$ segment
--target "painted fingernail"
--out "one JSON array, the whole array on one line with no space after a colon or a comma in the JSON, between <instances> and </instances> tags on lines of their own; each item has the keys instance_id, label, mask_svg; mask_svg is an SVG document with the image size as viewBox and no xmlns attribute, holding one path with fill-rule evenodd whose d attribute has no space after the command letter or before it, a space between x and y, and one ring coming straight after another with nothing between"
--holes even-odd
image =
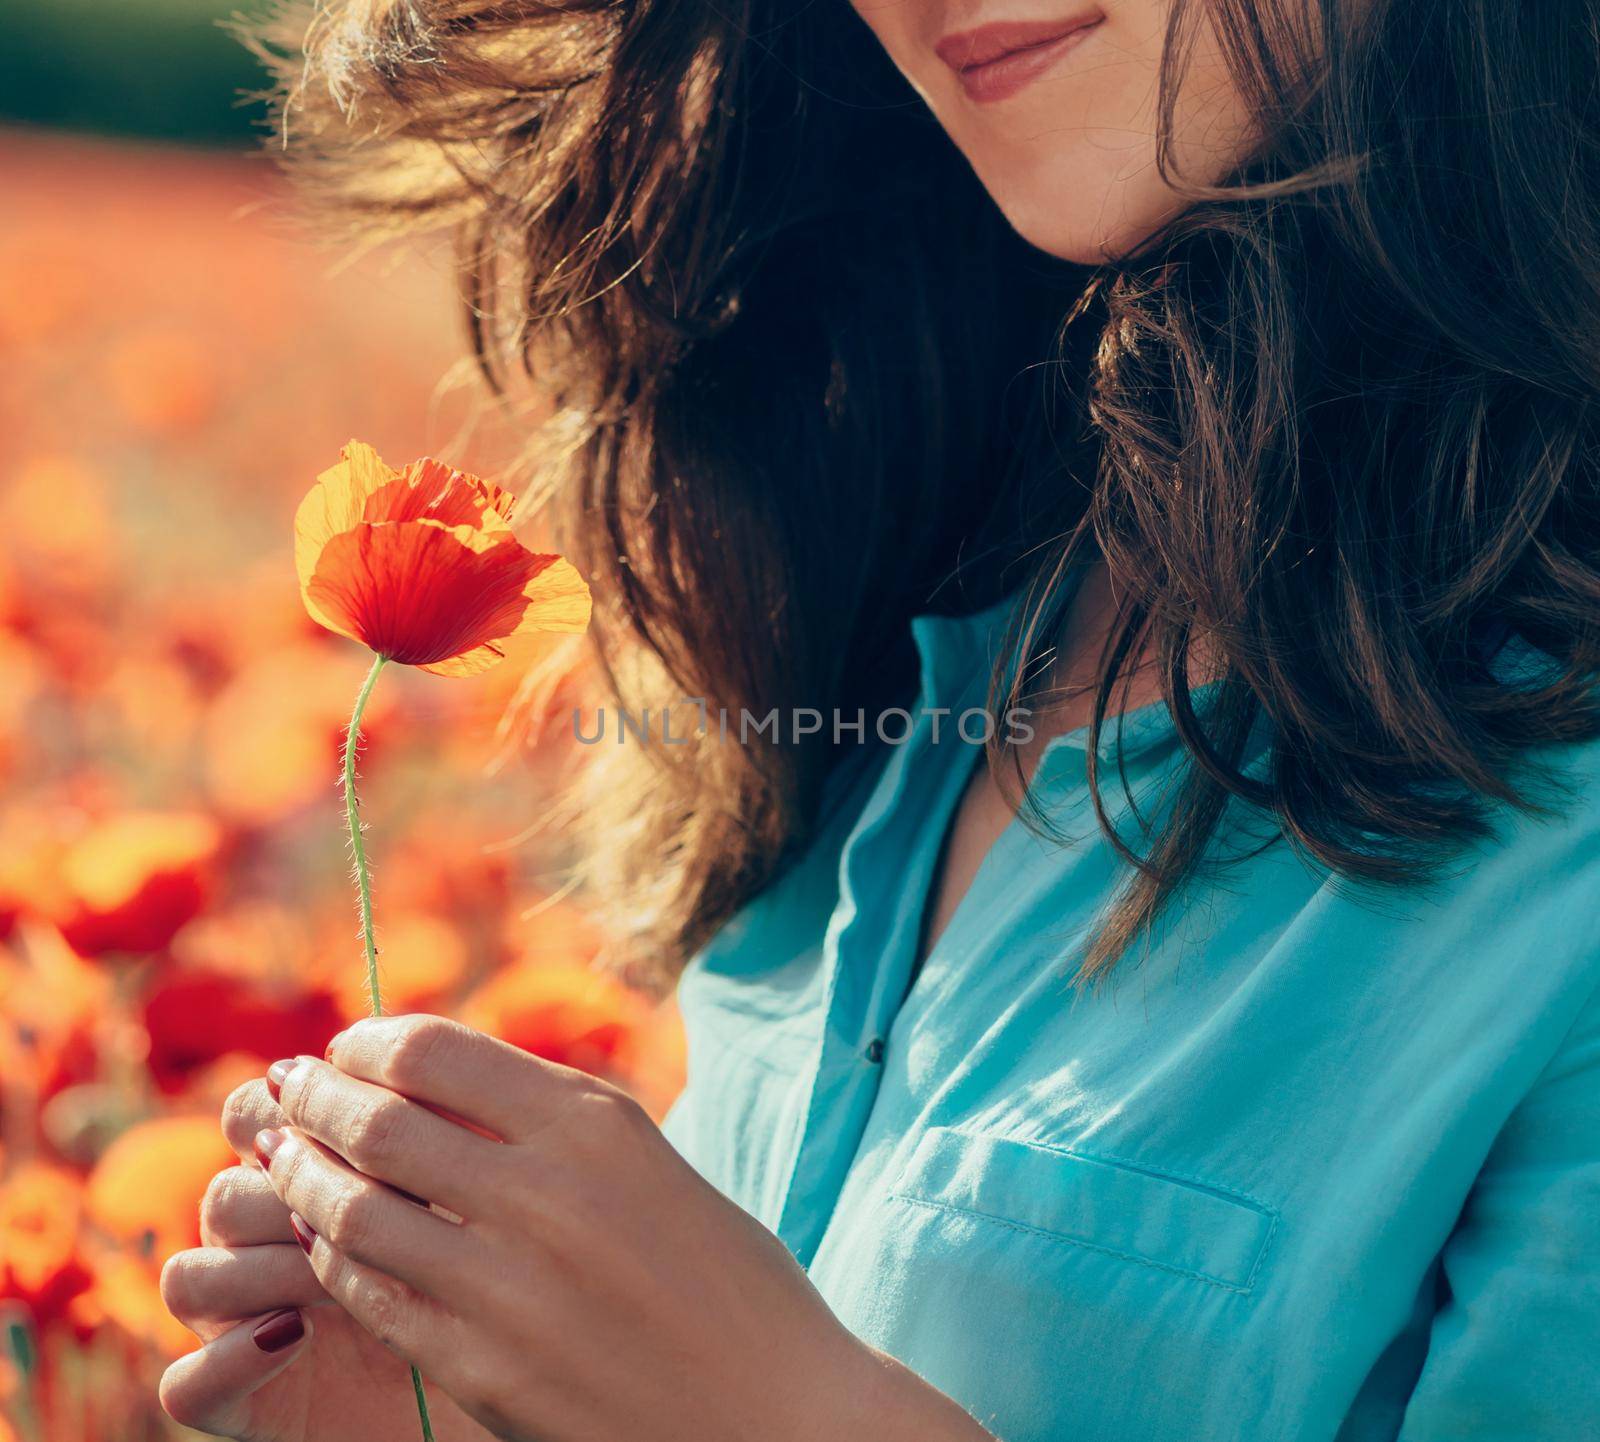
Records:
<instances>
[{"instance_id":1,"label":"painted fingernail","mask_svg":"<svg viewBox=\"0 0 1600 1442\"><path fill-rule=\"evenodd\" d=\"M342 1031L331 1038L325 1049L324 1055L324 1059L331 1062L334 1050L346 1033Z\"/></svg>"},{"instance_id":2,"label":"painted fingernail","mask_svg":"<svg viewBox=\"0 0 1600 1442\"><path fill-rule=\"evenodd\" d=\"M290 1211L290 1222L291 1228L299 1245L308 1256L311 1254L316 1234L298 1213Z\"/></svg>"},{"instance_id":3,"label":"painted fingernail","mask_svg":"<svg viewBox=\"0 0 1600 1442\"><path fill-rule=\"evenodd\" d=\"M274 1353L284 1350L301 1340L305 1333L304 1323L298 1310L288 1310L269 1317L253 1329L252 1338L259 1349L268 1353Z\"/></svg>"},{"instance_id":4,"label":"painted fingernail","mask_svg":"<svg viewBox=\"0 0 1600 1442\"><path fill-rule=\"evenodd\" d=\"M274 1129L263 1129L256 1134L253 1143L254 1152L263 1169L270 1170L272 1159L286 1138L284 1132Z\"/></svg>"},{"instance_id":5,"label":"painted fingernail","mask_svg":"<svg viewBox=\"0 0 1600 1442\"><path fill-rule=\"evenodd\" d=\"M274 1062L268 1069L266 1075L266 1085L270 1096L275 1102L280 1100L282 1086L295 1065L294 1059L285 1059Z\"/></svg>"}]
</instances>

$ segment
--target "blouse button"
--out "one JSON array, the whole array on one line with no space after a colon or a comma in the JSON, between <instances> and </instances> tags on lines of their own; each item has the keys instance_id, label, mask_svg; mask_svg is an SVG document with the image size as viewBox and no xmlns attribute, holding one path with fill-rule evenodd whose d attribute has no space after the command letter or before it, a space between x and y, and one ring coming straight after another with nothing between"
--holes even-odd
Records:
<instances>
[{"instance_id":1,"label":"blouse button","mask_svg":"<svg viewBox=\"0 0 1600 1442\"><path fill-rule=\"evenodd\" d=\"M865 1058L871 1065L878 1065L882 1063L885 1053L885 1044L882 1038L874 1037L868 1044L865 1050Z\"/></svg>"}]
</instances>

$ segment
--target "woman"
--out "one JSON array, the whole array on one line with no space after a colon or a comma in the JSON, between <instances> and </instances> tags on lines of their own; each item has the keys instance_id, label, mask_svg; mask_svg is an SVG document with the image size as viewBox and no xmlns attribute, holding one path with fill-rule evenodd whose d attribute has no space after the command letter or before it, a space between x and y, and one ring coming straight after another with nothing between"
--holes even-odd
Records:
<instances>
[{"instance_id":1,"label":"woman","mask_svg":"<svg viewBox=\"0 0 1600 1442\"><path fill-rule=\"evenodd\" d=\"M167 1409L204 1431L275 1442L390 1440L413 1428L405 1362L430 1379L439 1438L642 1439L1577 1438L1600 1416L1600 406L1600 3L1473 0L864 0L814 4L393 0L332 6L266 43L286 78L285 122L300 173L369 217L455 226L479 355L502 384L520 363L559 404L549 474L572 552L610 608L601 640L630 705L693 697L782 727L680 747L608 747L596 768L594 884L665 972L680 958L691 1080L662 1133L614 1091L435 1018L365 1022L230 1099L224 1126L242 1161L207 1194L204 1248L167 1266L166 1299L208 1342L164 1379Z\"/></svg>"}]
</instances>

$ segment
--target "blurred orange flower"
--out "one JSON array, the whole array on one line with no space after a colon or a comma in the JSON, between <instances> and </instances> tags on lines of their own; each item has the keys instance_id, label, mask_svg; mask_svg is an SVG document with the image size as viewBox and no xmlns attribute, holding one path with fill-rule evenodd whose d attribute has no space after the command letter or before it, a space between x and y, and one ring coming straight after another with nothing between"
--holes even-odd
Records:
<instances>
[{"instance_id":1,"label":"blurred orange flower","mask_svg":"<svg viewBox=\"0 0 1600 1442\"><path fill-rule=\"evenodd\" d=\"M81 1185L69 1171L41 1163L28 1163L17 1168L0 1187L0 1236L5 1242L0 1257L0 1297L24 1301L39 1326L64 1315L71 1301L89 1287L91 1279L80 1250L83 1201Z\"/></svg>"},{"instance_id":2,"label":"blurred orange flower","mask_svg":"<svg viewBox=\"0 0 1600 1442\"><path fill-rule=\"evenodd\" d=\"M91 1242L88 1250L94 1274L94 1286L74 1302L72 1319L80 1331L91 1333L110 1322L169 1358L197 1348L201 1341L167 1310L160 1296L159 1267L119 1249Z\"/></svg>"},{"instance_id":3,"label":"blurred orange flower","mask_svg":"<svg viewBox=\"0 0 1600 1442\"><path fill-rule=\"evenodd\" d=\"M41 804L11 804L8 794L8 803L0 812L0 936L9 935L22 917L55 907L60 900L61 864L67 847L66 826L62 808Z\"/></svg>"},{"instance_id":4,"label":"blurred orange flower","mask_svg":"<svg viewBox=\"0 0 1600 1442\"><path fill-rule=\"evenodd\" d=\"M295 518L296 560L304 604L313 618L332 632L358 640L382 657L444 675L469 676L498 663L510 638L532 631L579 633L587 627L591 606L588 588L575 569L561 557L530 552L514 535L509 521L514 497L498 487L432 459L420 459L398 472L385 465L372 447L352 440L303 501Z\"/></svg>"},{"instance_id":5,"label":"blurred orange flower","mask_svg":"<svg viewBox=\"0 0 1600 1442\"><path fill-rule=\"evenodd\" d=\"M215 1118L179 1116L153 1119L133 1126L118 1136L95 1165L87 1184L88 1216L108 1237L148 1264L154 1275L170 1253L200 1245L198 1205L211 1177L236 1161L223 1139Z\"/></svg>"},{"instance_id":6,"label":"blurred orange flower","mask_svg":"<svg viewBox=\"0 0 1600 1442\"><path fill-rule=\"evenodd\" d=\"M107 1018L112 992L104 973L73 951L52 928L34 925L26 930L27 947L16 951L0 947L0 997L4 997L3 1022L0 1026L0 1097L13 1088L30 1092L41 1102L68 1086L92 1079L99 1061L95 1031Z\"/></svg>"},{"instance_id":7,"label":"blurred orange flower","mask_svg":"<svg viewBox=\"0 0 1600 1442\"><path fill-rule=\"evenodd\" d=\"M210 890L210 869L222 846L222 832L217 823L204 815L184 813L128 813L101 822L71 846L62 861L61 881L64 893L56 920L68 942L84 956L100 956L110 953L144 954L160 950L203 908Z\"/></svg>"},{"instance_id":8,"label":"blurred orange flower","mask_svg":"<svg viewBox=\"0 0 1600 1442\"><path fill-rule=\"evenodd\" d=\"M580 965L542 958L520 961L494 975L466 999L459 1012L460 1020L543 1058L599 1075L616 1075L632 1047L634 1031L647 1024L651 1010L640 996L612 977Z\"/></svg>"},{"instance_id":9,"label":"blurred orange flower","mask_svg":"<svg viewBox=\"0 0 1600 1442\"><path fill-rule=\"evenodd\" d=\"M391 912L381 930L381 964L382 998L387 1009L400 1012L427 1011L445 1006L468 976L471 959L464 937L447 919L411 908ZM328 948L326 966L327 978L336 993L347 1022L369 1014L370 1004L365 978ZM274 1057L306 1052L319 1055L332 1031L315 1044L274 1053Z\"/></svg>"},{"instance_id":10,"label":"blurred orange flower","mask_svg":"<svg viewBox=\"0 0 1600 1442\"><path fill-rule=\"evenodd\" d=\"M206 420L217 402L220 346L209 345L197 335L165 330L150 330L127 337L111 347L106 363L107 388L128 420L139 428L158 433L184 433Z\"/></svg>"},{"instance_id":11,"label":"blurred orange flower","mask_svg":"<svg viewBox=\"0 0 1600 1442\"><path fill-rule=\"evenodd\" d=\"M215 698L198 734L209 797L232 820L259 825L274 821L324 794L329 776L335 774L350 706L349 658L324 638L298 641L252 656ZM382 748L372 739L382 732L393 706L378 697L367 730L367 757Z\"/></svg>"},{"instance_id":12,"label":"blurred orange flower","mask_svg":"<svg viewBox=\"0 0 1600 1442\"><path fill-rule=\"evenodd\" d=\"M108 498L110 488L105 477L85 459L69 452L45 451L24 456L14 464L0 491L0 523L5 526L8 554L27 568L49 570L51 584L76 590L100 580L116 553L116 532Z\"/></svg>"},{"instance_id":13,"label":"blurred orange flower","mask_svg":"<svg viewBox=\"0 0 1600 1442\"><path fill-rule=\"evenodd\" d=\"M687 1050L681 1017L674 1001L668 1000L652 1009L649 1025L633 1032L625 1064L628 1091L659 1121L664 1117L684 1087L687 1068Z\"/></svg>"},{"instance_id":14,"label":"blurred orange flower","mask_svg":"<svg viewBox=\"0 0 1600 1442\"><path fill-rule=\"evenodd\" d=\"M406 897L408 905L455 918L464 926L479 927L503 917L513 896L513 860L507 848L486 846L482 821L441 807L433 807L410 816L410 829L396 840L386 868L392 893Z\"/></svg>"}]
</instances>

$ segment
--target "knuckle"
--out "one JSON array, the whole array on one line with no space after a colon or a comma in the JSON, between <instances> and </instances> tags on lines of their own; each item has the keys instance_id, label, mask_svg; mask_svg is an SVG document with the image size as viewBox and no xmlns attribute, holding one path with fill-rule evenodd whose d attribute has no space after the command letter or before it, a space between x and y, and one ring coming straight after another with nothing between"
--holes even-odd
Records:
<instances>
[{"instance_id":1,"label":"knuckle","mask_svg":"<svg viewBox=\"0 0 1600 1442\"><path fill-rule=\"evenodd\" d=\"M617 1090L613 1095L614 1114L620 1124L631 1133L647 1136L655 1134L660 1130L644 1106L634 1096Z\"/></svg>"},{"instance_id":2,"label":"knuckle","mask_svg":"<svg viewBox=\"0 0 1600 1442\"><path fill-rule=\"evenodd\" d=\"M597 1128L608 1138L631 1138L654 1126L643 1107L625 1092L610 1086L596 1085L585 1099L584 1110L584 1125Z\"/></svg>"},{"instance_id":3,"label":"knuckle","mask_svg":"<svg viewBox=\"0 0 1600 1442\"><path fill-rule=\"evenodd\" d=\"M435 1075L442 1054L454 1041L460 1028L445 1018L431 1015L419 1015L407 1018L394 1037L385 1067L385 1079L402 1090L424 1085Z\"/></svg>"},{"instance_id":4,"label":"knuckle","mask_svg":"<svg viewBox=\"0 0 1600 1442\"><path fill-rule=\"evenodd\" d=\"M455 1365L452 1390L477 1412L498 1419L509 1414L511 1400L504 1368L496 1365L480 1350L463 1354Z\"/></svg>"},{"instance_id":5,"label":"knuckle","mask_svg":"<svg viewBox=\"0 0 1600 1442\"><path fill-rule=\"evenodd\" d=\"M571 1187L603 1186L638 1154L643 1141L641 1125L649 1116L621 1091L586 1078L577 1084L558 1122L559 1143L554 1150L566 1159Z\"/></svg>"},{"instance_id":6,"label":"knuckle","mask_svg":"<svg viewBox=\"0 0 1600 1442\"><path fill-rule=\"evenodd\" d=\"M200 1403L198 1391L189 1381L195 1367L204 1364L178 1363L168 1368L161 1380L158 1393L160 1404L169 1417L181 1426L200 1430L208 1419Z\"/></svg>"},{"instance_id":7,"label":"knuckle","mask_svg":"<svg viewBox=\"0 0 1600 1442\"><path fill-rule=\"evenodd\" d=\"M193 1312L195 1294L194 1281L194 1256L192 1252L180 1252L169 1257L162 1267L159 1279L159 1290L163 1304L170 1313L181 1320Z\"/></svg>"},{"instance_id":8,"label":"knuckle","mask_svg":"<svg viewBox=\"0 0 1600 1442\"><path fill-rule=\"evenodd\" d=\"M265 1126L273 1110L264 1082L258 1079L238 1086L227 1096L222 1109L222 1128L225 1138L237 1149L248 1149L255 1134Z\"/></svg>"},{"instance_id":9,"label":"knuckle","mask_svg":"<svg viewBox=\"0 0 1600 1442\"><path fill-rule=\"evenodd\" d=\"M364 1327L384 1345L395 1349L399 1344L404 1330L406 1302L394 1285L384 1282L373 1281L361 1284L361 1294L354 1308Z\"/></svg>"},{"instance_id":10,"label":"knuckle","mask_svg":"<svg viewBox=\"0 0 1600 1442\"><path fill-rule=\"evenodd\" d=\"M363 1102L352 1116L347 1132L348 1158L359 1167L380 1163L392 1155L405 1124L404 1101L392 1094L375 1096Z\"/></svg>"},{"instance_id":11,"label":"knuckle","mask_svg":"<svg viewBox=\"0 0 1600 1442\"><path fill-rule=\"evenodd\" d=\"M236 1192L230 1173L234 1169L230 1168L214 1175L202 1196L199 1208L199 1222L202 1239L222 1240L228 1233L228 1214L234 1209Z\"/></svg>"},{"instance_id":12,"label":"knuckle","mask_svg":"<svg viewBox=\"0 0 1600 1442\"><path fill-rule=\"evenodd\" d=\"M291 1120L314 1120L326 1112L328 1104L327 1093L328 1077L322 1068L309 1066L295 1068L283 1090L283 1105L285 1113Z\"/></svg>"},{"instance_id":13,"label":"knuckle","mask_svg":"<svg viewBox=\"0 0 1600 1442\"><path fill-rule=\"evenodd\" d=\"M214 1238L224 1244L236 1232L236 1223L252 1179L253 1174L241 1165L219 1171L209 1182L200 1204L200 1225L202 1236Z\"/></svg>"},{"instance_id":14,"label":"knuckle","mask_svg":"<svg viewBox=\"0 0 1600 1442\"><path fill-rule=\"evenodd\" d=\"M271 1168L262 1175L268 1187L284 1206L295 1206L294 1197L301 1195L302 1179L311 1151L310 1146L302 1136L293 1136L290 1144L281 1148L274 1157Z\"/></svg>"},{"instance_id":15,"label":"knuckle","mask_svg":"<svg viewBox=\"0 0 1600 1442\"><path fill-rule=\"evenodd\" d=\"M334 1248L347 1255L358 1256L369 1248L376 1225L375 1210L376 1195L367 1187L351 1187L340 1191L330 1206L322 1234Z\"/></svg>"}]
</instances>

